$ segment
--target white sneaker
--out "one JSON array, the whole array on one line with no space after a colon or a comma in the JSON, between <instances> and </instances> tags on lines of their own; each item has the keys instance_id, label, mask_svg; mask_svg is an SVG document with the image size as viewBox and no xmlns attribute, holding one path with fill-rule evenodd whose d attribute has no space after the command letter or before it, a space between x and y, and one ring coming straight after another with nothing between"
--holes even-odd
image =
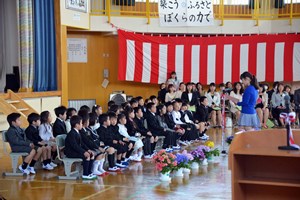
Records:
<instances>
[{"instance_id":1,"label":"white sneaker","mask_svg":"<svg viewBox=\"0 0 300 200\"><path fill-rule=\"evenodd\" d=\"M202 140L208 140L208 138L203 135L204 136L198 137Z\"/></svg>"},{"instance_id":2,"label":"white sneaker","mask_svg":"<svg viewBox=\"0 0 300 200\"><path fill-rule=\"evenodd\" d=\"M173 152L173 149L171 148L166 148L166 152L169 153Z\"/></svg>"},{"instance_id":3,"label":"white sneaker","mask_svg":"<svg viewBox=\"0 0 300 200\"><path fill-rule=\"evenodd\" d=\"M175 150L180 150L181 147L178 145L176 146L171 147Z\"/></svg>"},{"instance_id":4,"label":"white sneaker","mask_svg":"<svg viewBox=\"0 0 300 200\"><path fill-rule=\"evenodd\" d=\"M185 146L189 146L188 145L186 142L179 140L179 144L181 144Z\"/></svg>"},{"instance_id":5,"label":"white sneaker","mask_svg":"<svg viewBox=\"0 0 300 200\"><path fill-rule=\"evenodd\" d=\"M43 165L43 169L49 170L53 170L54 168L49 164L45 165Z\"/></svg>"},{"instance_id":6,"label":"white sneaker","mask_svg":"<svg viewBox=\"0 0 300 200\"><path fill-rule=\"evenodd\" d=\"M119 168L115 166L116 167L110 168L108 168L109 171L114 172L120 171L120 168Z\"/></svg>"},{"instance_id":7,"label":"white sneaker","mask_svg":"<svg viewBox=\"0 0 300 200\"><path fill-rule=\"evenodd\" d=\"M57 164L56 164L52 162L50 164L53 168L57 167Z\"/></svg>"},{"instance_id":8,"label":"white sneaker","mask_svg":"<svg viewBox=\"0 0 300 200\"><path fill-rule=\"evenodd\" d=\"M19 167L19 170L24 174L29 175L31 173L27 170L29 169L23 169L21 164Z\"/></svg>"},{"instance_id":9,"label":"white sneaker","mask_svg":"<svg viewBox=\"0 0 300 200\"><path fill-rule=\"evenodd\" d=\"M133 155L135 156L131 156L130 155L129 160L133 160L137 158L137 155Z\"/></svg>"},{"instance_id":10,"label":"white sneaker","mask_svg":"<svg viewBox=\"0 0 300 200\"><path fill-rule=\"evenodd\" d=\"M126 159L123 161L128 162L130 161L130 158L124 158Z\"/></svg>"},{"instance_id":11,"label":"white sneaker","mask_svg":"<svg viewBox=\"0 0 300 200\"><path fill-rule=\"evenodd\" d=\"M141 158L137 157L136 157L132 160L136 162L141 162Z\"/></svg>"},{"instance_id":12,"label":"white sneaker","mask_svg":"<svg viewBox=\"0 0 300 200\"><path fill-rule=\"evenodd\" d=\"M95 179L95 176L93 175L82 175L82 179L85 180L91 180Z\"/></svg>"},{"instance_id":13,"label":"white sneaker","mask_svg":"<svg viewBox=\"0 0 300 200\"><path fill-rule=\"evenodd\" d=\"M117 166L121 168L127 168L127 166L120 163L116 163L116 167Z\"/></svg>"},{"instance_id":14,"label":"white sneaker","mask_svg":"<svg viewBox=\"0 0 300 200\"><path fill-rule=\"evenodd\" d=\"M26 169L32 174L36 174L34 167L30 167L30 166Z\"/></svg>"},{"instance_id":15,"label":"white sneaker","mask_svg":"<svg viewBox=\"0 0 300 200\"><path fill-rule=\"evenodd\" d=\"M189 141L185 141L186 144L189 145L192 143Z\"/></svg>"},{"instance_id":16,"label":"white sneaker","mask_svg":"<svg viewBox=\"0 0 300 200\"><path fill-rule=\"evenodd\" d=\"M203 135L208 138L210 137L208 135L204 133Z\"/></svg>"},{"instance_id":17,"label":"white sneaker","mask_svg":"<svg viewBox=\"0 0 300 200\"><path fill-rule=\"evenodd\" d=\"M146 159L151 159L153 157L151 155L147 155L143 157Z\"/></svg>"}]
</instances>

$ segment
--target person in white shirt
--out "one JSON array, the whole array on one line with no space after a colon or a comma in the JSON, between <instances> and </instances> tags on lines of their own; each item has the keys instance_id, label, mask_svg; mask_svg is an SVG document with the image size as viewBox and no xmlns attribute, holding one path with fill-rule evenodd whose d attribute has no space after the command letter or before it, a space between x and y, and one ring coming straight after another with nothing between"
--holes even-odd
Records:
<instances>
[{"instance_id":1,"label":"person in white shirt","mask_svg":"<svg viewBox=\"0 0 300 200\"><path fill-rule=\"evenodd\" d=\"M173 84L169 84L168 87L168 93L166 93L165 100L165 102L169 102L175 99L176 95L176 90Z\"/></svg>"},{"instance_id":2,"label":"person in white shirt","mask_svg":"<svg viewBox=\"0 0 300 200\"><path fill-rule=\"evenodd\" d=\"M233 98L239 99L239 103L240 102L242 101L242 97L244 90L241 83L239 82L235 82L234 85L234 89L230 92L230 96L235 97ZM230 100L229 103L230 101L230 110L236 117L236 121L238 122L240 117L241 111L241 107L239 106L234 102Z\"/></svg>"},{"instance_id":3,"label":"person in white shirt","mask_svg":"<svg viewBox=\"0 0 300 200\"><path fill-rule=\"evenodd\" d=\"M199 136L197 132L196 126L193 124L188 124L182 121L182 116L180 110L181 108L178 102L176 101L174 102L173 103L173 109L172 114L173 120L176 125L180 125L180 127L184 128L186 133L182 139L187 139L185 140L190 141L195 140L199 138Z\"/></svg>"},{"instance_id":4,"label":"person in white shirt","mask_svg":"<svg viewBox=\"0 0 300 200\"><path fill-rule=\"evenodd\" d=\"M67 110L67 114L66 112L67 116L66 121L65 121L67 133L69 133L71 130L70 118L75 115L77 115L77 110L74 108L68 108Z\"/></svg>"},{"instance_id":5,"label":"person in white shirt","mask_svg":"<svg viewBox=\"0 0 300 200\"><path fill-rule=\"evenodd\" d=\"M172 72L171 73L171 77L167 80L168 84L170 84L174 85L175 89L175 91L178 90L179 86L179 82L180 83L178 79L177 78L176 72L174 71Z\"/></svg>"},{"instance_id":6,"label":"person in white shirt","mask_svg":"<svg viewBox=\"0 0 300 200\"><path fill-rule=\"evenodd\" d=\"M39 134L43 141L45 141L47 144L48 145L52 147L51 149L52 151L52 159L54 154L55 156L56 154L56 145L54 135L53 137L52 127L50 123L52 122L52 117L49 111L43 111L40 116L41 116L41 124L39 127ZM53 167L57 167L58 166L54 163L52 162L49 164Z\"/></svg>"},{"instance_id":7,"label":"person in white shirt","mask_svg":"<svg viewBox=\"0 0 300 200\"><path fill-rule=\"evenodd\" d=\"M125 125L127 122L126 116L122 114L119 114L118 117L118 123L119 131L120 135L121 135L126 138L130 141L134 142L134 149L133 151L134 155L129 159L139 162L141 161L142 154L137 152L142 152L144 146L142 140L137 137L133 136L130 136L127 131L127 129Z\"/></svg>"},{"instance_id":8,"label":"person in white shirt","mask_svg":"<svg viewBox=\"0 0 300 200\"><path fill-rule=\"evenodd\" d=\"M220 99L220 95L217 91L216 93L216 87L215 83L211 83L210 82L209 89L206 95L208 102L209 111L211 114L212 126L214 127L219 126L217 127L221 127L222 118L220 104L221 100Z\"/></svg>"},{"instance_id":9,"label":"person in white shirt","mask_svg":"<svg viewBox=\"0 0 300 200\"><path fill-rule=\"evenodd\" d=\"M179 90L177 91L176 92L175 99L179 98L180 100L182 96L182 93L186 91L186 86L184 82L181 82L179 86Z\"/></svg>"}]
</instances>

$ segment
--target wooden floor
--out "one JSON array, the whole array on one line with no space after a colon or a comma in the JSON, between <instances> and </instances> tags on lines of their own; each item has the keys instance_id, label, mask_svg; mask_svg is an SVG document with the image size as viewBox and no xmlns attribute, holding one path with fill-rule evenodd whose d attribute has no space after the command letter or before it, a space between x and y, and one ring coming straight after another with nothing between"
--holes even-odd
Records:
<instances>
[{"instance_id":1,"label":"wooden floor","mask_svg":"<svg viewBox=\"0 0 300 200\"><path fill-rule=\"evenodd\" d=\"M159 175L151 161L144 161L140 163L136 163L130 164L129 168L119 173L113 173L103 178L99 178L95 181L67 181L57 180L57 175L63 175L63 165L50 172L42 170L37 170L36 176L18 177L0 177L0 194L7 199L99 199L112 200L117 199L127 200L144 199L149 200L153 199L158 200L165 200L170 199L174 200L201 199L231 199L231 177L230 172L227 167L228 165L228 160L226 155L221 155L219 159L220 163L210 164L205 167L201 167L199 171L194 171L189 175L185 175L183 179L179 179L173 178L171 184L162 184L159 180ZM3 151L2 141L0 138L0 173L11 170L11 163L10 159ZM222 129L211 129L207 132L211 139L221 150L222 133ZM225 138L233 133L233 129L226 129L225 134ZM227 151L229 146L225 145Z\"/></svg>"}]
</instances>

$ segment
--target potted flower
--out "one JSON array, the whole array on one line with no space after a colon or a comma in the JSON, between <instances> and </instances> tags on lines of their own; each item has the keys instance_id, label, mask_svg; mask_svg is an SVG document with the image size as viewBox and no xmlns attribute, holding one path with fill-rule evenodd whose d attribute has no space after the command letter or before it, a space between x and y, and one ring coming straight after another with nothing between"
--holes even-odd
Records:
<instances>
[{"instance_id":1,"label":"potted flower","mask_svg":"<svg viewBox=\"0 0 300 200\"><path fill-rule=\"evenodd\" d=\"M229 136L226 138L226 142L229 146L230 145L234 137L235 136Z\"/></svg>"},{"instance_id":2,"label":"potted flower","mask_svg":"<svg viewBox=\"0 0 300 200\"><path fill-rule=\"evenodd\" d=\"M205 155L201 148L198 147L198 148L192 151L191 154L193 157L194 158L191 164L191 168L194 169L198 169L199 167L199 166L205 158Z\"/></svg>"},{"instance_id":3,"label":"potted flower","mask_svg":"<svg viewBox=\"0 0 300 200\"><path fill-rule=\"evenodd\" d=\"M170 172L177 166L176 156L175 155L171 153L168 153L164 150L160 150L153 158L156 168L160 173L160 180L163 181L169 181L171 180L170 176Z\"/></svg>"},{"instance_id":4,"label":"potted flower","mask_svg":"<svg viewBox=\"0 0 300 200\"><path fill-rule=\"evenodd\" d=\"M197 150L200 151L202 151L205 156L205 157L201 163L201 164L205 166L206 165L208 165L208 162L207 161L210 156L211 158L210 148L208 146L204 145L199 145L201 146L198 146Z\"/></svg>"},{"instance_id":5,"label":"potted flower","mask_svg":"<svg viewBox=\"0 0 300 200\"><path fill-rule=\"evenodd\" d=\"M189 168L189 160L187 156L183 154L177 153L179 154L176 154L177 167L176 165L174 168L174 175L177 176L183 177L183 169L185 168Z\"/></svg>"},{"instance_id":6,"label":"potted flower","mask_svg":"<svg viewBox=\"0 0 300 200\"><path fill-rule=\"evenodd\" d=\"M219 150L217 149L212 149L216 146L215 145L212 141L206 141L205 144L205 146L209 147L209 148L208 152L205 148L204 151L205 157L206 157L208 161L213 161L213 156L219 156L220 154Z\"/></svg>"},{"instance_id":7,"label":"potted flower","mask_svg":"<svg viewBox=\"0 0 300 200\"><path fill-rule=\"evenodd\" d=\"M185 150L181 153L184 155L188 158L188 163L189 167L188 168L184 168L183 171L185 173L191 174L190 173L191 164L193 163L194 158L192 154L187 152L187 150Z\"/></svg>"}]
</instances>

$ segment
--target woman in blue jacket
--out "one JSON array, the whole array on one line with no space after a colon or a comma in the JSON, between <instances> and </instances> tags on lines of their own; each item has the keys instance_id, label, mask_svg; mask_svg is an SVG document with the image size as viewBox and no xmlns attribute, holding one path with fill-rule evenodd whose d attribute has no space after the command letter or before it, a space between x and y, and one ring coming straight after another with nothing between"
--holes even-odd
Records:
<instances>
[{"instance_id":1,"label":"woman in blue jacket","mask_svg":"<svg viewBox=\"0 0 300 200\"><path fill-rule=\"evenodd\" d=\"M242 106L241 115L239 121L240 130L241 129L246 131L255 130L256 130L260 128L260 122L255 109L256 102L258 98L258 85L256 77L249 72L246 71L240 75L240 79L241 79L245 89L244 92L242 99L242 102L238 102L237 99L231 99L229 96L229 99L234 101L236 102L238 106Z\"/></svg>"}]
</instances>

